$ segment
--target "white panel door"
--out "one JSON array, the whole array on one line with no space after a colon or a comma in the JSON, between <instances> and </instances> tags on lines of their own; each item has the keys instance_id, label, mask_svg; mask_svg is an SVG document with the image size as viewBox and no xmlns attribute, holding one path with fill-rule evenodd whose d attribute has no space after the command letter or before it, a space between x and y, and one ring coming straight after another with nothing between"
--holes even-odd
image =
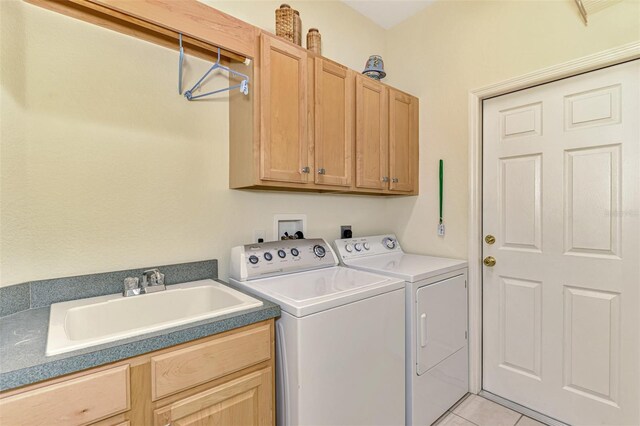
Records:
<instances>
[{"instance_id":1,"label":"white panel door","mask_svg":"<svg viewBox=\"0 0 640 426\"><path fill-rule=\"evenodd\" d=\"M483 235L493 235L496 243L483 242L483 256L496 258L495 266L483 266L483 389L562 421L575 425L640 425L640 127L640 60L627 63L487 100L483 107Z\"/></svg>"}]
</instances>

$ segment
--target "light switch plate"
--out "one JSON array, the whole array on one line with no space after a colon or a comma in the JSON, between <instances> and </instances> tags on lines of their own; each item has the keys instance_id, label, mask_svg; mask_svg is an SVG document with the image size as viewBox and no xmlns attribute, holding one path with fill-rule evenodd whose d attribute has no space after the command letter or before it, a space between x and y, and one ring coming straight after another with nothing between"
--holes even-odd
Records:
<instances>
[{"instance_id":1,"label":"light switch plate","mask_svg":"<svg viewBox=\"0 0 640 426\"><path fill-rule=\"evenodd\" d=\"M443 223L439 223L438 228L438 235L440 236L444 236L445 234L445 227Z\"/></svg>"}]
</instances>

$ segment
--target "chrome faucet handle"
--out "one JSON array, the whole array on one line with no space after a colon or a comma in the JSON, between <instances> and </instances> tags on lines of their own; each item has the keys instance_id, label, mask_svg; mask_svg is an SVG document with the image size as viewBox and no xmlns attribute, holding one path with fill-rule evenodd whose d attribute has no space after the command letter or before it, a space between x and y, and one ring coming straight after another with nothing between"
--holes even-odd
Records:
<instances>
[{"instance_id":1,"label":"chrome faucet handle","mask_svg":"<svg viewBox=\"0 0 640 426\"><path fill-rule=\"evenodd\" d=\"M163 290L166 288L164 284L164 279L165 275L159 272L158 268L154 268L143 272L143 281L141 285L141 293L149 293Z\"/></svg>"},{"instance_id":2,"label":"chrome faucet handle","mask_svg":"<svg viewBox=\"0 0 640 426\"><path fill-rule=\"evenodd\" d=\"M127 297L128 296L136 295L140 294L139 282L139 278L135 277L128 277L124 279L124 287L123 296Z\"/></svg>"},{"instance_id":3,"label":"chrome faucet handle","mask_svg":"<svg viewBox=\"0 0 640 426\"><path fill-rule=\"evenodd\" d=\"M160 273L158 269L154 267L154 269L147 270L143 272L142 277L142 282L141 287L145 287L155 285L159 284L158 283L158 276Z\"/></svg>"}]
</instances>

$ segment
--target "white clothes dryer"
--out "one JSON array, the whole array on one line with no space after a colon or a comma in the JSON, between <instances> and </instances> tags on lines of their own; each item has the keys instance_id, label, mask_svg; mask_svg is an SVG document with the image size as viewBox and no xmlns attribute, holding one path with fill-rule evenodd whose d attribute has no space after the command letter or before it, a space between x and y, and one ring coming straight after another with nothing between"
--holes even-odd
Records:
<instances>
[{"instance_id":1,"label":"white clothes dryer","mask_svg":"<svg viewBox=\"0 0 640 426\"><path fill-rule=\"evenodd\" d=\"M402 279L406 284L406 417L406 425L430 425L468 392L468 350L467 261L461 260L404 253L394 234L335 240L335 245L341 261L344 265L359 270L372 272Z\"/></svg>"},{"instance_id":2,"label":"white clothes dryer","mask_svg":"<svg viewBox=\"0 0 640 426\"><path fill-rule=\"evenodd\" d=\"M280 305L282 310L280 318L276 320L276 400L278 425L401 425L405 423L405 301L405 284L400 279L338 266L337 256L323 239L307 240L288 240L246 245L233 248L231 252L230 283Z\"/></svg>"}]
</instances>

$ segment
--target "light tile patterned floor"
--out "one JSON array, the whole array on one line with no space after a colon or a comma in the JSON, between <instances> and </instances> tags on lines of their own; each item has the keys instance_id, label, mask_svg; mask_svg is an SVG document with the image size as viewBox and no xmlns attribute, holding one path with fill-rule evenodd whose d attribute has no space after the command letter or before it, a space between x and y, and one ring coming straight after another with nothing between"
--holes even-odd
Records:
<instances>
[{"instance_id":1,"label":"light tile patterned floor","mask_svg":"<svg viewBox=\"0 0 640 426\"><path fill-rule=\"evenodd\" d=\"M455 406L435 423L434 426L539 426L544 426L544 424L523 415L484 398L470 393L468 396Z\"/></svg>"}]
</instances>

